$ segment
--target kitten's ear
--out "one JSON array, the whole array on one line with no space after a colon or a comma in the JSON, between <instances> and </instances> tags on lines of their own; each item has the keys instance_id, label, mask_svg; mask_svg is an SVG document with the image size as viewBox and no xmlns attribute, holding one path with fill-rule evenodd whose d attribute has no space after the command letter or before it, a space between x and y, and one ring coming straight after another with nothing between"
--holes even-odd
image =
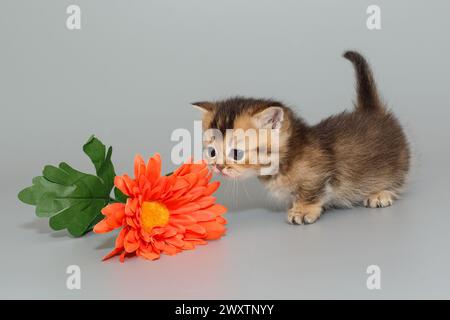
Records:
<instances>
[{"instance_id":1,"label":"kitten's ear","mask_svg":"<svg viewBox=\"0 0 450 320\"><path fill-rule=\"evenodd\" d=\"M204 113L211 112L213 111L215 107L213 103L205 101L201 101L203 102L197 102L191 103L192 106L197 109L203 112Z\"/></svg>"},{"instance_id":2,"label":"kitten's ear","mask_svg":"<svg viewBox=\"0 0 450 320\"><path fill-rule=\"evenodd\" d=\"M274 107L269 107L258 113L253 116L253 121L254 119L255 124L258 128L275 129L280 129L284 118L284 113L283 108L276 106L272 106Z\"/></svg>"}]
</instances>

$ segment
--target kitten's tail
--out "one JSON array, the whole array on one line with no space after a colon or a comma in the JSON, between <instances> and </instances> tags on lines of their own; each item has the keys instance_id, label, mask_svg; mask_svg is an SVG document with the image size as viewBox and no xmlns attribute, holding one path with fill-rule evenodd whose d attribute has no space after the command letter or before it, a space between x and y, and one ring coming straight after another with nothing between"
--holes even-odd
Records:
<instances>
[{"instance_id":1,"label":"kitten's tail","mask_svg":"<svg viewBox=\"0 0 450 320\"><path fill-rule=\"evenodd\" d=\"M376 84L370 67L365 58L359 53L355 51L346 51L343 55L343 57L352 62L355 69L356 77L356 84L357 98L356 109L362 111L372 111L384 109L383 105L380 100L377 90Z\"/></svg>"}]
</instances>

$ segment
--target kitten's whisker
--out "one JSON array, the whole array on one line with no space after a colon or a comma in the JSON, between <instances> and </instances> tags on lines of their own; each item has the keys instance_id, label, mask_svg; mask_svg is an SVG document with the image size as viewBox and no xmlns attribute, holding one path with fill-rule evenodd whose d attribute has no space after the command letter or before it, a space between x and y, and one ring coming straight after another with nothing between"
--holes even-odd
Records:
<instances>
[{"instance_id":1,"label":"kitten's whisker","mask_svg":"<svg viewBox=\"0 0 450 320\"><path fill-rule=\"evenodd\" d=\"M234 204L236 208L238 207L237 198L238 194L237 189L237 183L235 178L233 178L233 182L234 194Z\"/></svg>"},{"instance_id":2,"label":"kitten's whisker","mask_svg":"<svg viewBox=\"0 0 450 320\"><path fill-rule=\"evenodd\" d=\"M230 182L227 178L225 181L226 182L225 191L225 195L228 199L229 198L231 197L232 189Z\"/></svg>"},{"instance_id":3,"label":"kitten's whisker","mask_svg":"<svg viewBox=\"0 0 450 320\"><path fill-rule=\"evenodd\" d=\"M245 192L248 199L251 199L250 195L245 185L245 182L240 182Z\"/></svg>"},{"instance_id":4,"label":"kitten's whisker","mask_svg":"<svg viewBox=\"0 0 450 320\"><path fill-rule=\"evenodd\" d=\"M237 192L236 185L236 181L233 177L233 199L235 208L237 209Z\"/></svg>"},{"instance_id":5,"label":"kitten's whisker","mask_svg":"<svg viewBox=\"0 0 450 320\"><path fill-rule=\"evenodd\" d=\"M239 198L238 200L239 194L239 182L235 177L236 185L236 205L238 208L238 202Z\"/></svg>"}]
</instances>

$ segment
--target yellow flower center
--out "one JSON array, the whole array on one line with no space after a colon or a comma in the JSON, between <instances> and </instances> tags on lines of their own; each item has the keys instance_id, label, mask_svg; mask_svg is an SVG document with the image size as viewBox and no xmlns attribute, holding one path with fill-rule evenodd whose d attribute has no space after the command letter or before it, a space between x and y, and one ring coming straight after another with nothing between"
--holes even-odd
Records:
<instances>
[{"instance_id":1,"label":"yellow flower center","mask_svg":"<svg viewBox=\"0 0 450 320\"><path fill-rule=\"evenodd\" d=\"M141 207L141 223L142 227L146 232L150 233L154 227L159 226L163 226L167 224L169 220L169 211L165 205L159 202L155 201L148 202L144 202Z\"/></svg>"}]
</instances>

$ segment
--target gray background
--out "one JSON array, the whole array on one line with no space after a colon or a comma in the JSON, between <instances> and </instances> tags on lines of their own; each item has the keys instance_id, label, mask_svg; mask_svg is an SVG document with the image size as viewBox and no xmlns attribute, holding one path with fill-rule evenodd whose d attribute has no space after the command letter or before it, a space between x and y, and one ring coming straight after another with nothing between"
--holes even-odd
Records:
<instances>
[{"instance_id":1,"label":"gray background","mask_svg":"<svg viewBox=\"0 0 450 320\"><path fill-rule=\"evenodd\" d=\"M450 298L449 129L449 94L450 48L448 40L450 5L449 1L222 1L200 0L179 1L45 0L38 1L2 0L0 4L0 145L1 149L0 298L370 298ZM113 159L118 173L131 172L134 154L140 153L147 157L157 150L162 154L167 172L175 167L170 163L171 133L175 128L191 129L199 114L188 106L191 101L226 97L235 94L278 98L294 106L311 123L351 106L354 80L352 67L339 55L348 48L358 49L371 60L383 96L404 124L414 149L415 162L409 187L403 198L390 208L374 210L367 209L335 210L324 215L318 223L308 226L292 226L285 223L283 211L275 208L255 180L247 181L237 189L225 182L218 199L230 207L227 237L196 250L151 262L134 258L121 265L115 258L103 264L100 260L113 246L114 234L92 235L73 240L64 232L51 232L46 220L34 217L34 208L20 203L15 196L46 164L67 161L80 170L92 170L88 160L81 151L81 146L92 132L115 149ZM366 27L366 7L374 2L382 8L382 31L369 31ZM66 30L66 7L74 2L82 8L82 31ZM76 264L82 268L82 289L70 291L65 288L66 266ZM372 292L366 288L366 267L373 263L382 269L382 290Z\"/></svg>"}]
</instances>

